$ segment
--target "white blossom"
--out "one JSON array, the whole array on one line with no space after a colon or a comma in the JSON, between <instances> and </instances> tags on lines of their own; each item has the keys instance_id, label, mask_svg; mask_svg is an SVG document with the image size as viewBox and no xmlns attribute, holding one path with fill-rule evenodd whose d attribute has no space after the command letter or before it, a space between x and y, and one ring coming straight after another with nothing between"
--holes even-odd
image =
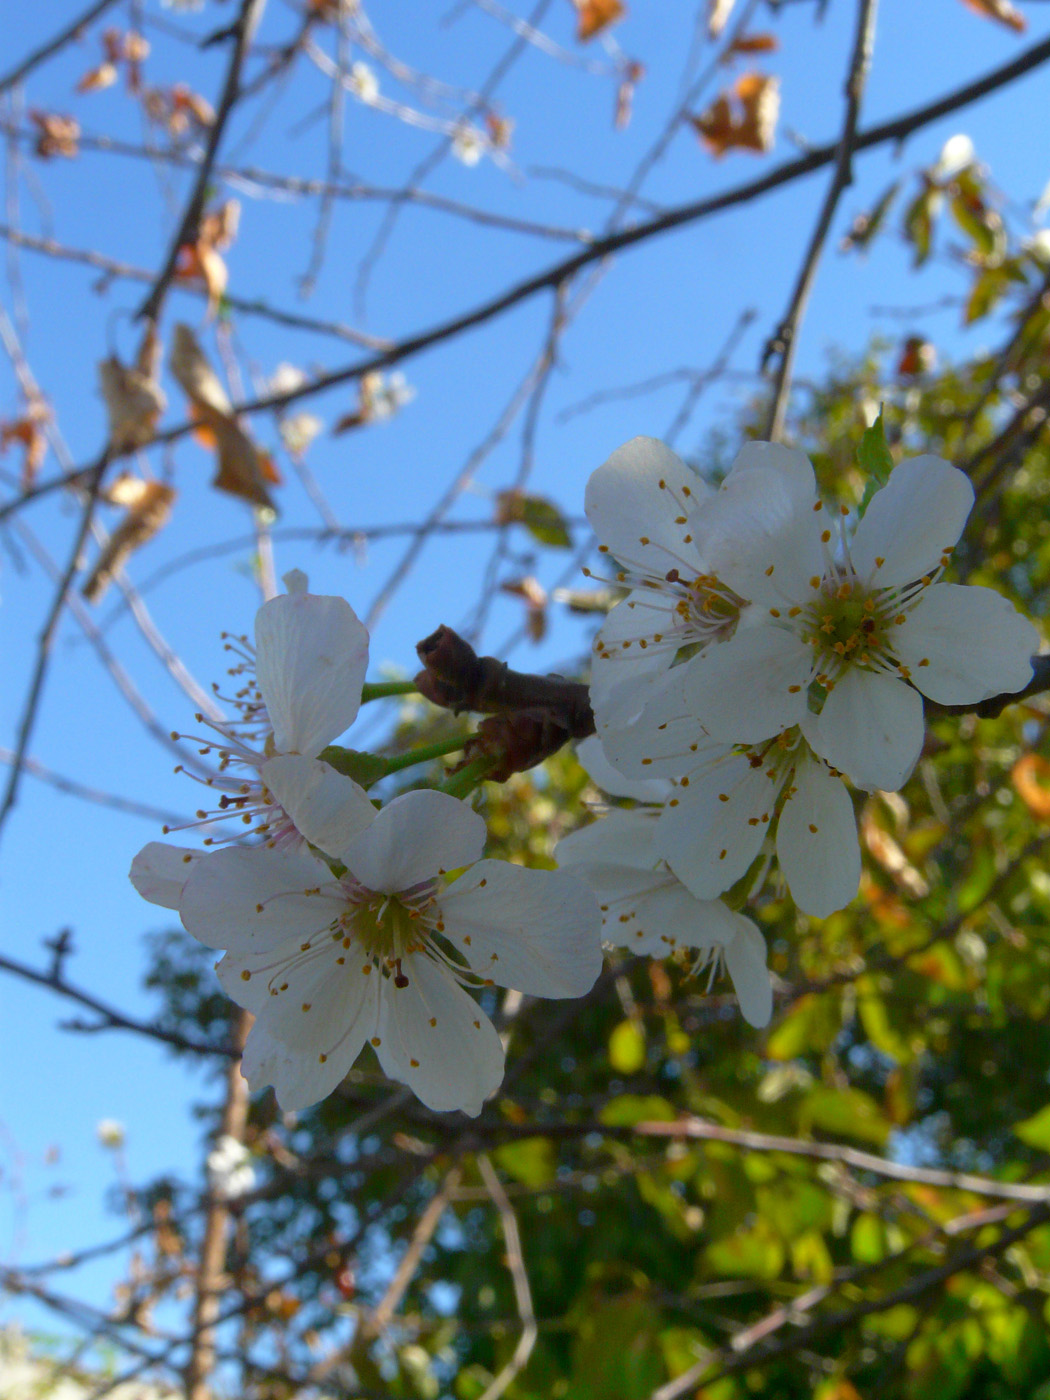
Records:
<instances>
[{"instance_id":1,"label":"white blossom","mask_svg":"<svg viewBox=\"0 0 1050 1400\"><path fill-rule=\"evenodd\" d=\"M458 125L454 131L452 143L452 153L460 162L469 167L477 166L488 146L484 133L474 126L466 125Z\"/></svg>"},{"instance_id":2,"label":"white blossom","mask_svg":"<svg viewBox=\"0 0 1050 1400\"><path fill-rule=\"evenodd\" d=\"M710 967L712 981L723 961L737 994L742 1014L751 1025L766 1026L772 1014L772 994L764 939L753 922L716 899L699 900L670 870L655 848L659 809L642 807L631 811L616 810L562 839L554 852L558 862L583 878L598 896L604 940L637 954L661 957L690 950L694 973Z\"/></svg>"},{"instance_id":3,"label":"white blossom","mask_svg":"<svg viewBox=\"0 0 1050 1400\"><path fill-rule=\"evenodd\" d=\"M964 475L942 459L926 455L901 463L871 502L851 541L818 500L808 511L795 504L796 520L782 537L794 546L764 558L760 551L732 549L733 535L708 543L724 582L753 604L748 623L718 648L707 648L672 672L680 713L692 715L698 741L756 744L798 726L816 753L862 788L900 788L916 763L924 736L922 694L943 704L974 704L996 693L1021 690L1030 678L1037 633L1006 599L991 589L938 582L973 504L973 488ZM640 723L652 730L652 713Z\"/></svg>"},{"instance_id":4,"label":"white blossom","mask_svg":"<svg viewBox=\"0 0 1050 1400\"><path fill-rule=\"evenodd\" d=\"M366 104L373 104L379 95L379 82L375 71L365 62L358 60L351 65L347 85L350 91L361 101Z\"/></svg>"},{"instance_id":5,"label":"white blossom","mask_svg":"<svg viewBox=\"0 0 1050 1400\"><path fill-rule=\"evenodd\" d=\"M252 1191L256 1184L256 1176L248 1149L232 1135L221 1134L207 1157L205 1165L210 1189L215 1195L224 1200L233 1200Z\"/></svg>"},{"instance_id":6,"label":"white blossom","mask_svg":"<svg viewBox=\"0 0 1050 1400\"><path fill-rule=\"evenodd\" d=\"M585 499L586 514L601 543L598 549L617 563L607 581L628 590L595 638L592 660L591 697L599 733L634 722L661 677L688 650L687 655L732 638L749 620L750 605L773 600L769 588L757 587L753 597L743 595L727 581L720 565L741 555L761 557L763 567L795 550L798 523L815 501L815 482L810 464L802 453L776 445L755 442L744 445L718 491L712 489L659 440L639 437L619 448L589 479Z\"/></svg>"},{"instance_id":7,"label":"white blossom","mask_svg":"<svg viewBox=\"0 0 1050 1400\"><path fill-rule=\"evenodd\" d=\"M219 736L200 751L218 756L218 774L203 780L206 786L221 793L217 809L198 811L198 821L207 824L231 817L239 820L238 836L261 835L271 844L300 843L300 834L289 816L290 806L309 792L317 803L335 800L331 785L336 773L316 756L348 728L357 715L368 658L368 634L348 603L342 598L308 593L306 576L296 569L284 577L289 592L267 601L256 614L254 647L245 637L228 641L228 649L239 658L229 674L239 683L234 696L224 697L236 716L223 722L195 716ZM344 788L338 791L344 818L361 826L375 814L363 790L356 787L356 815L350 814Z\"/></svg>"},{"instance_id":8,"label":"white blossom","mask_svg":"<svg viewBox=\"0 0 1050 1400\"><path fill-rule=\"evenodd\" d=\"M96 1135L100 1144L107 1149L114 1150L120 1149L125 1145L126 1135L124 1124L114 1119L106 1118L99 1121L96 1128Z\"/></svg>"},{"instance_id":9,"label":"white blossom","mask_svg":"<svg viewBox=\"0 0 1050 1400\"><path fill-rule=\"evenodd\" d=\"M466 804L435 790L412 791L394 799L360 828L359 788L334 772L332 786L320 794L304 790L291 797L290 813L299 830L330 858L339 873L305 846L226 847L191 865L178 904L185 929L207 946L228 950L217 970L227 994L257 1017L244 1051L243 1072L254 1089L272 1083L284 1110L302 1109L332 1092L369 1041L385 1074L407 1084L429 1108L477 1113L503 1076L503 1051L498 1034L478 1003L465 989L499 985L542 997L576 997L590 989L601 967L600 919L593 897L581 883L560 872L526 870L504 861L481 860L486 824Z\"/></svg>"}]
</instances>

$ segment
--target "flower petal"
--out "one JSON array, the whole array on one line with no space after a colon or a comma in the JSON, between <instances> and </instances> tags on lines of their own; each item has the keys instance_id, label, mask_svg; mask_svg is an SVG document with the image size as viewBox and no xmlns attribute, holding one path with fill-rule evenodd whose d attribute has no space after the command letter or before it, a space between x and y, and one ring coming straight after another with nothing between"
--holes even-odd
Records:
<instances>
[{"instance_id":1,"label":"flower petal","mask_svg":"<svg viewBox=\"0 0 1050 1400\"><path fill-rule=\"evenodd\" d=\"M670 785L666 779L627 779L614 768L605 755L601 742L595 734L577 744L576 752L577 760L594 783L605 792L613 796L631 798L640 802L662 802L670 793Z\"/></svg>"},{"instance_id":2,"label":"flower petal","mask_svg":"<svg viewBox=\"0 0 1050 1400\"><path fill-rule=\"evenodd\" d=\"M598 734L605 756L616 770L629 778L680 777L726 747L722 744L715 745L706 735L701 724L691 710L686 699L686 683L701 658L697 657L669 672L654 690L653 696L645 705L637 721L630 725L599 727Z\"/></svg>"},{"instance_id":3,"label":"flower petal","mask_svg":"<svg viewBox=\"0 0 1050 1400\"><path fill-rule=\"evenodd\" d=\"M242 952L267 953L290 941L306 941L330 923L346 903L337 893L321 893L321 889L332 886L332 876L327 866L308 851L229 847L212 853L192 865L178 909L185 929L206 946Z\"/></svg>"},{"instance_id":4,"label":"flower petal","mask_svg":"<svg viewBox=\"0 0 1050 1400\"><path fill-rule=\"evenodd\" d=\"M798 723L805 712L807 701L806 689L812 664L812 650L792 631L773 626L760 626L740 631L729 641L710 647L683 668L683 688L688 711L715 742L750 743L765 740Z\"/></svg>"},{"instance_id":5,"label":"flower petal","mask_svg":"<svg viewBox=\"0 0 1050 1400\"><path fill-rule=\"evenodd\" d=\"M971 704L996 694L1021 691L1032 677L1031 657L1040 644L1036 629L1005 597L986 587L939 584L928 587L903 623L893 631L893 642L898 656L910 670L912 682L930 698L942 704Z\"/></svg>"},{"instance_id":6,"label":"flower petal","mask_svg":"<svg viewBox=\"0 0 1050 1400\"><path fill-rule=\"evenodd\" d=\"M689 522L680 519L691 514L690 508L711 495L711 488L663 443L650 437L637 437L616 450L590 477L585 492L585 512L596 534L611 556L634 568L661 578L673 567L691 574L699 570L686 560L695 559L695 550L684 537L691 534Z\"/></svg>"},{"instance_id":7,"label":"flower petal","mask_svg":"<svg viewBox=\"0 0 1050 1400\"><path fill-rule=\"evenodd\" d=\"M368 633L345 599L296 591L269 600L258 611L255 624L257 682L265 702L278 752L297 752L313 758L347 728L357 715L368 659Z\"/></svg>"},{"instance_id":8,"label":"flower petal","mask_svg":"<svg viewBox=\"0 0 1050 1400\"><path fill-rule=\"evenodd\" d=\"M819 716L807 715L803 719L802 729L814 751L858 786L867 790L897 790L903 785L919 758L924 736L923 708L920 693L897 677L852 666L841 676L827 698Z\"/></svg>"},{"instance_id":9,"label":"flower petal","mask_svg":"<svg viewBox=\"0 0 1050 1400\"><path fill-rule=\"evenodd\" d=\"M472 864L482 854L487 834L484 820L463 801L435 790L414 790L396 797L379 811L373 823L346 843L341 858L360 883L377 892L398 893L448 871Z\"/></svg>"},{"instance_id":10,"label":"flower petal","mask_svg":"<svg viewBox=\"0 0 1050 1400\"><path fill-rule=\"evenodd\" d=\"M701 777L695 779L666 805L657 828L656 850L699 900L714 899L744 875L759 851L769 826L777 790L762 767L754 768L745 756L732 756Z\"/></svg>"},{"instance_id":11,"label":"flower petal","mask_svg":"<svg viewBox=\"0 0 1050 1400\"><path fill-rule=\"evenodd\" d=\"M554 854L559 866L580 864L620 866L641 871L652 871L659 861L654 845L656 813L645 809L632 811L614 810L561 839L556 846Z\"/></svg>"},{"instance_id":12,"label":"flower petal","mask_svg":"<svg viewBox=\"0 0 1050 1400\"><path fill-rule=\"evenodd\" d=\"M150 842L134 857L129 874L132 883L141 896L153 903L174 910L178 910L184 886L193 864L204 858L207 853L194 849L182 848L159 842Z\"/></svg>"},{"instance_id":13,"label":"flower petal","mask_svg":"<svg viewBox=\"0 0 1050 1400\"><path fill-rule=\"evenodd\" d=\"M736 937L725 944L726 965L738 998L741 1013L748 1023L758 1028L766 1026L771 1018L773 1001L770 975L766 964L767 952L765 940L756 925L745 916L727 911L736 925Z\"/></svg>"},{"instance_id":14,"label":"flower petal","mask_svg":"<svg viewBox=\"0 0 1050 1400\"><path fill-rule=\"evenodd\" d=\"M943 553L955 547L973 505L974 493L969 479L951 464L936 456L925 455L901 462L891 473L887 484L873 496L855 534L849 551L858 576L882 587L898 586L917 580L938 567Z\"/></svg>"},{"instance_id":15,"label":"flower petal","mask_svg":"<svg viewBox=\"0 0 1050 1400\"><path fill-rule=\"evenodd\" d=\"M441 899L443 934L480 976L523 993L550 998L578 997L588 992L602 969L601 917L594 894L582 881L560 871L526 869L506 861L482 860L453 883Z\"/></svg>"},{"instance_id":16,"label":"flower petal","mask_svg":"<svg viewBox=\"0 0 1050 1400\"><path fill-rule=\"evenodd\" d=\"M389 981L384 984L376 1049L380 1064L387 1075L407 1085L426 1106L439 1112L460 1109L474 1117L480 1112L486 1097L498 1088L504 1073L504 1051L498 1035L484 1012L444 969L420 954L401 960L407 986L396 987Z\"/></svg>"},{"instance_id":17,"label":"flower petal","mask_svg":"<svg viewBox=\"0 0 1050 1400\"><path fill-rule=\"evenodd\" d=\"M784 488L802 509L811 509L816 496L816 480L812 465L807 455L799 449L787 447L781 444L753 440L745 443L738 452L720 489L728 491L733 489L749 474L756 471L775 473L780 479Z\"/></svg>"},{"instance_id":18,"label":"flower petal","mask_svg":"<svg viewBox=\"0 0 1050 1400\"><path fill-rule=\"evenodd\" d=\"M855 897L859 884L861 861L853 806L845 784L822 764L806 758L798 765L791 794L780 815L776 841L778 860L793 899L801 910L821 919L846 906Z\"/></svg>"},{"instance_id":19,"label":"flower petal","mask_svg":"<svg viewBox=\"0 0 1050 1400\"><path fill-rule=\"evenodd\" d=\"M282 754L266 762L260 769L260 778L290 817L299 833L309 842L331 856L341 860L348 842L360 831L371 825L376 816L376 810L363 789L349 777L339 773L324 762L296 754Z\"/></svg>"},{"instance_id":20,"label":"flower petal","mask_svg":"<svg viewBox=\"0 0 1050 1400\"><path fill-rule=\"evenodd\" d=\"M630 723L638 714L652 685L668 670L674 657L673 646L649 645L651 638L671 636L676 629L672 597L637 589L613 608L595 639L592 654L590 698L599 725Z\"/></svg>"}]
</instances>

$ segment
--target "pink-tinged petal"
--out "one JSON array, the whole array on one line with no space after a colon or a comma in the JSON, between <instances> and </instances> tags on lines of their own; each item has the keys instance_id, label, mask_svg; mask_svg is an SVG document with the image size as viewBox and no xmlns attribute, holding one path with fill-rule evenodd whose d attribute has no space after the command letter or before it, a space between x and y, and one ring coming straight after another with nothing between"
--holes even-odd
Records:
<instances>
[{"instance_id":1,"label":"pink-tinged petal","mask_svg":"<svg viewBox=\"0 0 1050 1400\"><path fill-rule=\"evenodd\" d=\"M656 849L695 896L703 900L715 899L744 875L759 852L773 813L777 787L761 767L752 767L747 757L733 755L701 778L692 779L665 808L657 826Z\"/></svg>"},{"instance_id":2,"label":"pink-tinged petal","mask_svg":"<svg viewBox=\"0 0 1050 1400\"><path fill-rule=\"evenodd\" d=\"M478 1116L486 1098L498 1088L504 1073L504 1053L499 1037L484 1012L444 969L420 954L401 960L408 986L396 987L389 980L384 986L376 1049L380 1064L387 1076L406 1084L427 1107L440 1112L461 1109L471 1116Z\"/></svg>"},{"instance_id":3,"label":"pink-tinged petal","mask_svg":"<svg viewBox=\"0 0 1050 1400\"><path fill-rule=\"evenodd\" d=\"M308 841L330 856L341 860L347 844L359 832L370 826L376 815L376 810L363 789L349 777L339 773L322 761L293 754L284 754L267 761L260 769L260 778L290 817L299 833Z\"/></svg>"},{"instance_id":4,"label":"pink-tinged petal","mask_svg":"<svg viewBox=\"0 0 1050 1400\"><path fill-rule=\"evenodd\" d=\"M371 826L346 843L342 859L350 871L365 887L378 892L397 893L452 870L472 864L483 852L487 833L484 820L465 803L445 793L429 790L415 790L398 796L380 810Z\"/></svg>"},{"instance_id":5,"label":"pink-tinged petal","mask_svg":"<svg viewBox=\"0 0 1050 1400\"><path fill-rule=\"evenodd\" d=\"M241 952L267 953L290 941L306 942L329 925L345 906L327 866L307 851L231 847L211 853L193 865L184 887L179 911L185 929L207 947Z\"/></svg>"},{"instance_id":6,"label":"pink-tinged petal","mask_svg":"<svg viewBox=\"0 0 1050 1400\"><path fill-rule=\"evenodd\" d=\"M585 492L585 512L599 540L616 559L634 569L662 577L673 567L685 573L695 573L696 553L688 538L692 533L688 517L700 502L711 495L711 489L664 444L653 438L637 437L615 451L590 477Z\"/></svg>"},{"instance_id":7,"label":"pink-tinged petal","mask_svg":"<svg viewBox=\"0 0 1050 1400\"><path fill-rule=\"evenodd\" d=\"M806 759L799 763L790 797L780 814L776 842L779 864L794 901L803 912L822 918L846 906L855 897L859 884L861 861L853 805L844 783L822 764Z\"/></svg>"},{"instance_id":8,"label":"pink-tinged petal","mask_svg":"<svg viewBox=\"0 0 1050 1400\"><path fill-rule=\"evenodd\" d=\"M443 935L481 977L524 993L549 998L579 997L588 992L602 969L601 917L595 896L583 882L563 872L525 869L506 861L483 860L454 882L442 897Z\"/></svg>"},{"instance_id":9,"label":"pink-tinged petal","mask_svg":"<svg viewBox=\"0 0 1050 1400\"><path fill-rule=\"evenodd\" d=\"M368 633L345 599L296 591L271 599L260 608L255 621L256 675L273 730L276 750L314 756L347 729L357 715L368 659Z\"/></svg>"},{"instance_id":10,"label":"pink-tinged petal","mask_svg":"<svg viewBox=\"0 0 1050 1400\"><path fill-rule=\"evenodd\" d=\"M651 688L669 668L674 658L674 648L654 640L672 636L676 630L672 598L668 595L649 594L640 588L615 605L595 640L592 655L590 697L597 721L601 725L630 723L637 715L648 697Z\"/></svg>"},{"instance_id":11,"label":"pink-tinged petal","mask_svg":"<svg viewBox=\"0 0 1050 1400\"><path fill-rule=\"evenodd\" d=\"M859 787L869 790L897 790L903 785L920 756L924 735L923 707L920 693L897 677L852 666L835 684L819 716L806 715L801 728L815 752Z\"/></svg>"},{"instance_id":12,"label":"pink-tinged petal","mask_svg":"<svg viewBox=\"0 0 1050 1400\"><path fill-rule=\"evenodd\" d=\"M207 855L199 850L176 847L162 842L150 842L134 857L129 874L132 883L142 897L155 904L174 910L178 910L184 886L193 865Z\"/></svg>"},{"instance_id":13,"label":"pink-tinged petal","mask_svg":"<svg viewBox=\"0 0 1050 1400\"><path fill-rule=\"evenodd\" d=\"M849 551L858 576L880 587L900 586L919 579L938 568L943 553L955 547L974 503L973 488L968 478L951 464L935 456L925 455L901 462L891 473L887 484L873 496L859 525Z\"/></svg>"},{"instance_id":14,"label":"pink-tinged petal","mask_svg":"<svg viewBox=\"0 0 1050 1400\"><path fill-rule=\"evenodd\" d=\"M771 1018L773 1001L771 980L766 963L767 951L765 940L753 922L742 915L730 912L730 917L736 924L736 936L725 944L725 961L744 1019L757 1029L766 1026Z\"/></svg>"},{"instance_id":15,"label":"pink-tinged petal","mask_svg":"<svg viewBox=\"0 0 1050 1400\"><path fill-rule=\"evenodd\" d=\"M1039 648L1039 637L1032 623L1020 614L1006 598L987 587L938 584L928 588L902 624L893 629L892 642L901 661L910 669L912 682L930 698L942 704L972 704L995 694L1019 692L1030 681L1032 673L1031 657Z\"/></svg>"},{"instance_id":16,"label":"pink-tinged petal","mask_svg":"<svg viewBox=\"0 0 1050 1400\"><path fill-rule=\"evenodd\" d=\"M664 779L626 779L608 760L597 736L593 735L578 744L576 750L577 759L593 782L605 792L613 796L630 798L639 802L662 802L670 793L670 783Z\"/></svg>"},{"instance_id":17,"label":"pink-tinged petal","mask_svg":"<svg viewBox=\"0 0 1050 1400\"><path fill-rule=\"evenodd\" d=\"M776 626L762 626L739 631L731 640L707 649L690 663L683 681L686 708L714 741L738 743L761 742L798 723L806 709L806 690L812 665L812 649L793 632Z\"/></svg>"}]
</instances>

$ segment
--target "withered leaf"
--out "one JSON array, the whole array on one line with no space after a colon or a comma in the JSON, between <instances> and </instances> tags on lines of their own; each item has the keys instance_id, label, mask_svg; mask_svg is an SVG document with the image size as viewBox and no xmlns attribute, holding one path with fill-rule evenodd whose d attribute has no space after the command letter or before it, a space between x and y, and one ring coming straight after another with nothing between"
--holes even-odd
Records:
<instances>
[{"instance_id":1,"label":"withered leaf","mask_svg":"<svg viewBox=\"0 0 1050 1400\"><path fill-rule=\"evenodd\" d=\"M34 146L37 155L45 159L57 156L72 158L78 154L79 124L74 117L53 113L33 110L28 114L40 131Z\"/></svg>"},{"instance_id":2,"label":"withered leaf","mask_svg":"<svg viewBox=\"0 0 1050 1400\"><path fill-rule=\"evenodd\" d=\"M711 38L717 38L721 33L729 19L735 0L708 0L708 32Z\"/></svg>"},{"instance_id":3,"label":"withered leaf","mask_svg":"<svg viewBox=\"0 0 1050 1400\"><path fill-rule=\"evenodd\" d=\"M547 631L547 608L548 596L545 589L533 575L528 575L518 579L508 580L500 584L500 591L522 599L526 606L526 630L530 639L536 643L542 641Z\"/></svg>"},{"instance_id":4,"label":"withered leaf","mask_svg":"<svg viewBox=\"0 0 1050 1400\"><path fill-rule=\"evenodd\" d=\"M138 497L110 537L82 589L83 597L93 604L102 598L117 569L121 568L131 555L156 535L168 520L176 493L170 485L156 481L142 482L143 489L134 494Z\"/></svg>"},{"instance_id":5,"label":"withered leaf","mask_svg":"<svg viewBox=\"0 0 1050 1400\"><path fill-rule=\"evenodd\" d=\"M106 61L85 73L76 85L76 91L81 94L105 89L115 84L118 78L118 70L114 62Z\"/></svg>"},{"instance_id":6,"label":"withered leaf","mask_svg":"<svg viewBox=\"0 0 1050 1400\"><path fill-rule=\"evenodd\" d=\"M47 443L44 426L50 419L51 413L47 404L41 397L35 396L28 401L25 411L20 418L8 421L0 421L0 452L6 451L9 446L19 445L24 449L20 482L22 491L30 490L46 455Z\"/></svg>"},{"instance_id":7,"label":"withered leaf","mask_svg":"<svg viewBox=\"0 0 1050 1400\"><path fill-rule=\"evenodd\" d=\"M741 76L731 89L720 94L706 111L690 120L705 146L717 159L735 148L763 154L772 149L780 102L778 77L750 72Z\"/></svg>"},{"instance_id":8,"label":"withered leaf","mask_svg":"<svg viewBox=\"0 0 1050 1400\"><path fill-rule=\"evenodd\" d=\"M617 93L614 121L616 129L624 129L629 123L632 113L634 93L636 85L645 75L645 66L637 61L630 61L624 69Z\"/></svg>"},{"instance_id":9,"label":"withered leaf","mask_svg":"<svg viewBox=\"0 0 1050 1400\"><path fill-rule=\"evenodd\" d=\"M158 419L166 407L166 397L158 382L160 345L155 328L151 326L143 337L134 366L126 367L114 355L99 363L100 388L108 411L111 446L118 452L129 451L141 446L153 437Z\"/></svg>"},{"instance_id":10,"label":"withered leaf","mask_svg":"<svg viewBox=\"0 0 1050 1400\"><path fill-rule=\"evenodd\" d=\"M578 13L577 37L578 41L585 42L595 37L608 27L623 18L627 10L621 0L573 0Z\"/></svg>"},{"instance_id":11,"label":"withered leaf","mask_svg":"<svg viewBox=\"0 0 1050 1400\"><path fill-rule=\"evenodd\" d=\"M1019 33L1026 31L1027 21L1023 15L1010 0L961 0L964 5L978 15L994 20Z\"/></svg>"},{"instance_id":12,"label":"withered leaf","mask_svg":"<svg viewBox=\"0 0 1050 1400\"><path fill-rule=\"evenodd\" d=\"M174 343L170 364L172 374L190 399L191 413L200 426L196 435L199 441L216 449L218 461L213 486L262 507L277 511L265 483L280 484L280 479L270 455L257 447L235 418L230 401L191 329L183 323L175 325Z\"/></svg>"},{"instance_id":13,"label":"withered leaf","mask_svg":"<svg viewBox=\"0 0 1050 1400\"><path fill-rule=\"evenodd\" d=\"M771 33L763 32L749 35L740 35L729 45L723 57L723 62L731 60L735 55L774 52L779 48L778 39Z\"/></svg>"}]
</instances>

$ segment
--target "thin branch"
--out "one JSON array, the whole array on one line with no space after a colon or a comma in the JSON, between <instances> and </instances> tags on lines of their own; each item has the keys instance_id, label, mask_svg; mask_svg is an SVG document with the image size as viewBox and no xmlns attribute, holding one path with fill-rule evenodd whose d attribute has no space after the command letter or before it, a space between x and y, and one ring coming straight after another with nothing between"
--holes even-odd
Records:
<instances>
[{"instance_id":1,"label":"thin branch","mask_svg":"<svg viewBox=\"0 0 1050 1400\"><path fill-rule=\"evenodd\" d=\"M266 0L242 0L240 12L230 31L233 41L233 48L222 93L193 188L163 267L150 292L136 313L136 319L156 320L171 280L174 276L181 248L195 237L203 210L206 193L224 129L239 94L241 72L257 25L265 8Z\"/></svg>"},{"instance_id":2,"label":"thin branch","mask_svg":"<svg viewBox=\"0 0 1050 1400\"><path fill-rule=\"evenodd\" d=\"M0 955L0 969L23 979L41 986L86 1007L102 1020L92 1025L74 1024L69 1028L80 1030L124 1030L169 1044L181 1050L208 1056L217 1056L240 1060L240 1050L230 1045L215 1045L197 1041L178 1032L165 1030L154 1023L144 1022L124 1013L67 980L63 970L64 957L69 951L68 943L53 959L51 968L43 971L4 955Z\"/></svg>"},{"instance_id":3,"label":"thin branch","mask_svg":"<svg viewBox=\"0 0 1050 1400\"><path fill-rule=\"evenodd\" d=\"M96 0L97 1L65 28L39 48L29 55L7 74L0 78L0 94L12 87L68 43L78 38L82 30L115 4L118 0Z\"/></svg>"},{"instance_id":4,"label":"thin branch","mask_svg":"<svg viewBox=\"0 0 1050 1400\"><path fill-rule=\"evenodd\" d=\"M525 1367L537 1340L538 1332L527 1269L525 1265L517 1219L512 1205L488 1157L483 1152L477 1156L477 1164L486 1188L499 1215L506 1248L506 1262L513 1284L517 1309L522 1325L522 1332L511 1358L482 1393L478 1400L498 1400Z\"/></svg>"},{"instance_id":5,"label":"thin branch","mask_svg":"<svg viewBox=\"0 0 1050 1400\"><path fill-rule=\"evenodd\" d=\"M857 28L845 87L846 111L842 133L837 150L834 174L803 261L787 312L766 350L764 360L779 354L779 362L764 436L771 441L779 441L782 435L797 345L797 333L805 312L823 250L841 196L853 180L852 159L856 145L860 106L873 53L877 0L858 0Z\"/></svg>"}]
</instances>

